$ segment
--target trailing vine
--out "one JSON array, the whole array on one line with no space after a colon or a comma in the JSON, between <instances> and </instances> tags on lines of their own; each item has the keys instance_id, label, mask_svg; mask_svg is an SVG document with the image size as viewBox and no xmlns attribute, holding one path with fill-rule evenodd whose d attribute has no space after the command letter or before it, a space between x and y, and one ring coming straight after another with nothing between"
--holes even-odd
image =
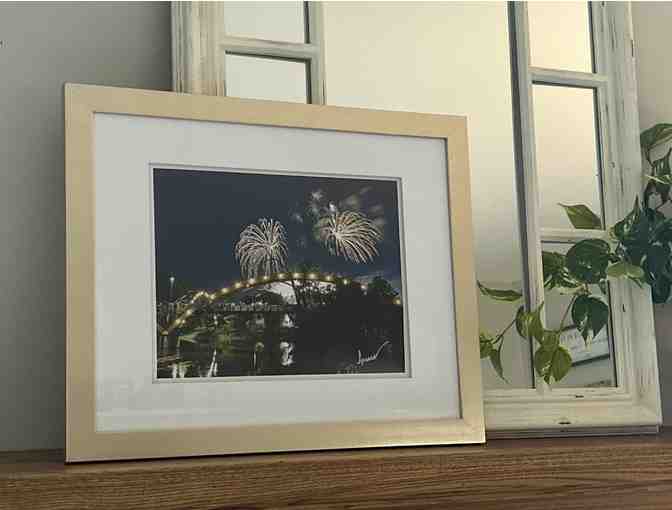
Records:
<instances>
[{"instance_id":1,"label":"trailing vine","mask_svg":"<svg viewBox=\"0 0 672 510\"><path fill-rule=\"evenodd\" d=\"M572 359L569 352L560 342L561 332L568 327L577 328L587 345L606 327L609 319L609 306L602 295L607 295L607 284L610 279L625 279L640 287L650 286L653 303L665 303L670 296L672 285L672 218L667 218L660 209L671 206L672 173L670 162L672 147L655 160L653 153L659 153L662 146L672 141L672 124L657 124L641 133L640 142L644 159L648 165L647 181L641 196L636 198L632 210L620 221L608 229L608 239L584 239L572 245L566 254L542 250L543 279L545 291L554 290L572 296L557 329L547 329L541 319L542 304L528 312L522 304L510 323L496 334L481 331L479 338L481 358L487 358L498 375L504 379L501 353L506 333L514 327L521 338L536 341L533 362L537 374L548 383L562 380L571 369ZM601 218L583 204L568 205L560 204L575 229L602 229ZM516 290L488 288L478 281L479 292L493 300L514 303L522 300L522 294Z\"/></svg>"}]
</instances>

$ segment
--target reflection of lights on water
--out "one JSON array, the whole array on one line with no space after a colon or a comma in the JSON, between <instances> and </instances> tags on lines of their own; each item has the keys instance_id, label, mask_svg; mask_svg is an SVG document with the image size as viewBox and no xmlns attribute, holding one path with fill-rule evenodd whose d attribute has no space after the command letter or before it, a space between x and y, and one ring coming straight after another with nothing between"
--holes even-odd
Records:
<instances>
[{"instance_id":1,"label":"reflection of lights on water","mask_svg":"<svg viewBox=\"0 0 672 510\"><path fill-rule=\"evenodd\" d=\"M280 362L282 366L289 366L293 364L293 355L292 353L294 349L294 345L285 341L281 341L279 346L281 353L281 358Z\"/></svg>"}]
</instances>

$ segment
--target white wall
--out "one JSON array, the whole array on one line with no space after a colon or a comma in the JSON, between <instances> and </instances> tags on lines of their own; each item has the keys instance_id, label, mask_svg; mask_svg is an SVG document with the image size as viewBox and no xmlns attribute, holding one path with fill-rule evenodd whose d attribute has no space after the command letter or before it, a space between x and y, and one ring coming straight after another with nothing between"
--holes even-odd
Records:
<instances>
[{"instance_id":1,"label":"white wall","mask_svg":"<svg viewBox=\"0 0 672 510\"><path fill-rule=\"evenodd\" d=\"M670 62L670 32L672 25L672 2L634 2L632 6L637 66L640 126L642 131L659 122L672 123L672 66ZM672 304L655 306L656 335L658 342L659 367L662 397L664 422L668 423L672 421L672 370L668 367L672 360Z\"/></svg>"}]
</instances>

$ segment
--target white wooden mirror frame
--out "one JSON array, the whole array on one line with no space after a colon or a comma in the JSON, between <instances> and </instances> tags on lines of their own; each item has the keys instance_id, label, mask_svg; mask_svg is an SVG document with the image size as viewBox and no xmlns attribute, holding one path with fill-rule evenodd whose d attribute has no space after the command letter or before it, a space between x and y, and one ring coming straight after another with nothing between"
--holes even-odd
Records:
<instances>
[{"instance_id":1,"label":"white wooden mirror frame","mask_svg":"<svg viewBox=\"0 0 672 510\"><path fill-rule=\"evenodd\" d=\"M525 214L520 216L527 261L526 294L531 304L543 301L541 241L575 241L583 237L605 236L603 231L542 230L538 222L539 198L535 159L532 85L534 81L561 85L593 87L597 90L602 160L607 172L602 176L606 222L612 224L627 213L635 196L641 192L642 180L633 38L630 3L595 2L591 4L596 73L584 73L534 68L530 64L526 3L510 4L510 27L514 76L514 102L519 201L525 204ZM490 390L485 392L486 427L490 436L560 435L641 432L655 432L662 421L654 325L650 292L617 281L612 287L612 318L614 322L614 360L618 386L599 388L552 388L538 378L533 389ZM236 38L223 34L226 2L173 2L173 74L175 91L216 95L226 95L226 73L223 56L227 50L253 55L307 60L310 70L310 102L325 103L321 8L319 2L309 2L307 6L309 42L303 44Z\"/></svg>"}]
</instances>

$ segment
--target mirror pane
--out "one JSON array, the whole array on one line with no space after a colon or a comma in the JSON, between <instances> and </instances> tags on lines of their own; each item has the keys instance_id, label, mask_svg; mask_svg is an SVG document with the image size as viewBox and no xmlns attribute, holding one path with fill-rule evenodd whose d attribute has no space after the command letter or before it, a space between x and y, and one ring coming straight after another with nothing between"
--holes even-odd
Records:
<instances>
[{"instance_id":1,"label":"mirror pane","mask_svg":"<svg viewBox=\"0 0 672 510\"><path fill-rule=\"evenodd\" d=\"M497 288L521 288L523 277L513 147L512 107L507 8L506 3L437 2L326 2L324 6L324 24L327 103L335 105L462 115L468 116L469 127L473 217L475 232L477 276L485 285ZM502 350L502 364L507 382L498 376L487 359L483 361L485 389L534 387L529 343L509 332ZM496 334L509 324L518 305L480 297L481 330ZM487 62L487 79L483 78L483 68L474 62Z\"/></svg>"},{"instance_id":2,"label":"mirror pane","mask_svg":"<svg viewBox=\"0 0 672 510\"><path fill-rule=\"evenodd\" d=\"M592 51L589 6L588 2L562 1L527 2L530 43L530 51L531 65L537 67L587 72L593 72Z\"/></svg>"},{"instance_id":3,"label":"mirror pane","mask_svg":"<svg viewBox=\"0 0 672 510\"><path fill-rule=\"evenodd\" d=\"M594 89L534 84L533 89L535 141L537 157L538 182L540 201L540 219L542 228L573 228L565 212L558 204L585 204L598 216L602 217L600 170L598 147L595 94Z\"/></svg>"},{"instance_id":4,"label":"mirror pane","mask_svg":"<svg viewBox=\"0 0 672 510\"><path fill-rule=\"evenodd\" d=\"M545 292L545 302L546 324L549 329L559 329L562 325L564 330L560 339L561 345L568 349L572 357L572 367L566 376L558 382L553 383L554 387L566 388L581 387L612 387L616 385L612 329L610 320L605 328L595 337L586 342L574 325L568 308L571 304L572 296L561 293L555 289ZM564 243L542 242L542 250L564 254L571 248L572 243ZM608 290L606 294L596 285L590 287L591 295L596 296L610 305L610 298Z\"/></svg>"},{"instance_id":5,"label":"mirror pane","mask_svg":"<svg viewBox=\"0 0 672 510\"><path fill-rule=\"evenodd\" d=\"M305 2L293 1L226 1L223 6L224 10L224 28L226 35L231 36L300 43L307 42L306 29Z\"/></svg>"},{"instance_id":6,"label":"mirror pane","mask_svg":"<svg viewBox=\"0 0 672 510\"><path fill-rule=\"evenodd\" d=\"M226 92L228 96L237 97L307 103L309 99L308 88L308 70L306 62L282 59L270 58L232 54L226 54L225 58L226 74Z\"/></svg>"}]
</instances>

